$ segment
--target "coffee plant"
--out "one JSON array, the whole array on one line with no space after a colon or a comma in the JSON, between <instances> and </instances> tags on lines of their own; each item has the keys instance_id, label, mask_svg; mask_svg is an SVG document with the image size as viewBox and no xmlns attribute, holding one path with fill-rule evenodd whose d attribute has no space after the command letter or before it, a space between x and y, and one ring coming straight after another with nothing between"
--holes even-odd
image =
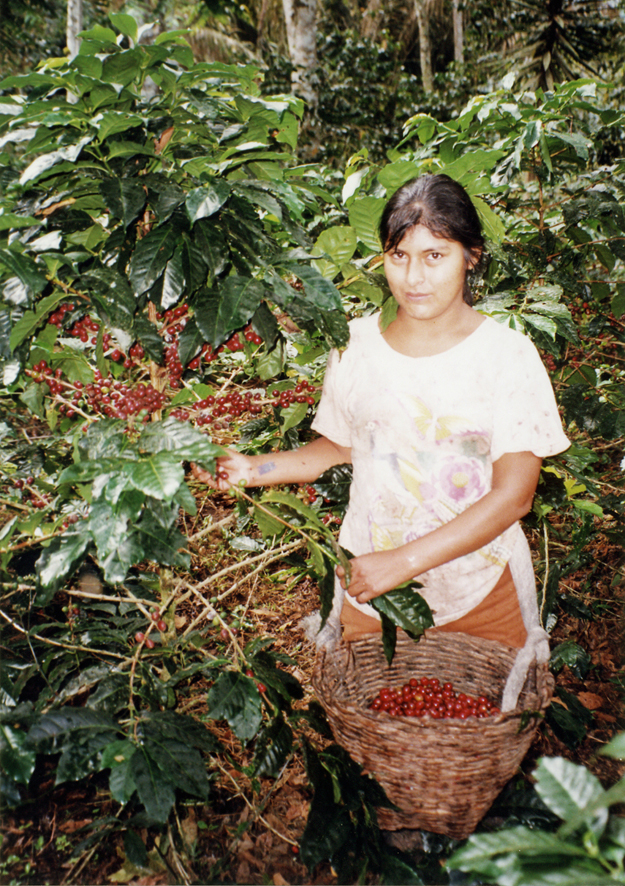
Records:
<instances>
[{"instance_id":1,"label":"coffee plant","mask_svg":"<svg viewBox=\"0 0 625 886\"><path fill-rule=\"evenodd\" d=\"M457 850L448 861L450 868L478 875L480 882L514 886L530 882L539 886L558 882L578 886L590 883L600 886L625 882L625 831L623 819L613 808L622 803L625 796L625 778L606 790L595 776L586 769L561 757L541 759L535 773L537 793L554 818L556 826L543 830L520 826L490 834L471 835L466 845ZM622 760L625 755L625 736L622 732L601 750L604 755Z\"/></svg>"},{"instance_id":2,"label":"coffee plant","mask_svg":"<svg viewBox=\"0 0 625 886\"><path fill-rule=\"evenodd\" d=\"M410 119L387 164L372 162L364 149L350 158L344 177L295 156L302 103L291 95L265 95L257 67L195 63L182 34L166 33L146 45L132 16L113 13L110 26L87 30L76 58L48 60L33 72L0 82L0 308L2 508L7 519L0 530L3 659L0 728L3 797L17 805L42 759L54 768L56 783L103 778L120 812L99 822L82 844L89 852L105 835L123 832L126 856L141 866L148 850L137 832L148 826L174 842L177 801L194 797L210 805L212 787L228 754L213 724L225 723L247 753L245 774L257 788L261 778L276 779L293 754L302 752L315 795L300 852L307 865L329 860L350 881L369 869L390 881L419 882L406 860L384 844L375 825L375 807L385 802L378 787L339 748L313 745L309 728L328 736L322 716L292 672L296 664L270 637L245 638L245 614L226 611L229 594L218 582L242 567L253 575L281 562L318 581L322 617L330 612L335 564L346 556L333 539L348 497L350 471L341 465L302 489L232 490L230 548L250 555L240 564L215 563L201 581L192 574L202 540L220 527L200 523L205 492L187 478L190 461L211 469L226 445L257 453L306 441L329 348L347 345L349 317L379 309L390 320L394 306L383 277L376 223L387 195L418 172L441 169L466 184L485 223L490 259L475 286L478 309L529 333L544 352L574 444L567 453L546 463L530 526L540 534L541 615L550 629L571 600L559 593L559 580L587 561L586 542L602 527L622 539L623 492L605 480L624 429L622 373L625 301L622 161L600 167L601 137L622 124L620 113L602 108L592 82L579 81L547 94L515 95L512 83L471 101L457 118L443 122L422 113ZM391 622L419 635L430 615L399 589L382 605L387 656L393 657ZM573 744L583 736L573 703L553 704L550 725ZM554 649L554 667L585 667L584 650L575 643ZM566 558L550 554L553 521L563 519L571 536ZM202 687L207 714L188 714L198 685ZM191 620L180 614L186 600L197 607ZM322 824L331 813L337 829Z\"/></svg>"}]
</instances>

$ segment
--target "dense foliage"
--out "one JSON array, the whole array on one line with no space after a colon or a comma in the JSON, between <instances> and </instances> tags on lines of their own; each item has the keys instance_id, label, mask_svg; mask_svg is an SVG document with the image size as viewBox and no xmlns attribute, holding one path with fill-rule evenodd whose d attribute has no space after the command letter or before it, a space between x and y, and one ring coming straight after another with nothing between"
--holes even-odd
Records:
<instances>
[{"instance_id":1,"label":"dense foliage","mask_svg":"<svg viewBox=\"0 0 625 886\"><path fill-rule=\"evenodd\" d=\"M387 850L374 826L380 791L336 748L314 747L303 725L325 730L315 704L304 706L293 662L264 637L241 644L211 576L199 583L189 570L190 552L210 524L187 537L187 516L197 513L199 490L185 481L186 462L212 465L223 444L255 451L296 446L306 438L329 347L347 344L347 318L380 308L390 318L394 305L382 274L376 224L386 197L416 173L442 169L468 187L489 236L489 261L475 285L478 309L531 335L545 355L574 446L545 466L530 525L540 529L541 615L550 630L571 600L560 592L558 580L587 561L586 542L601 530L622 541L624 495L613 479L625 426L623 397L625 168L621 157L603 166L605 147L623 116L603 104L592 81L575 81L548 92L517 92L512 77L498 91L473 98L455 119L416 112L383 164L363 149L351 156L343 177L318 163L300 164L295 156L301 102L289 95L262 96L256 67L196 64L181 34L166 34L143 46L134 18L113 14L113 28L92 27L75 60L53 59L35 72L1 82L0 331L3 395L0 451L6 483L1 502L8 518L1 531L3 658L1 731L5 800L16 805L42 757L54 760L57 784L102 775L121 810L86 842L122 830L129 859L146 860L138 828L163 831L175 816L177 798L194 797L210 804L210 783L226 753L210 724L224 721L250 753L249 778L274 777L300 748L316 793L301 851L307 865L330 859L346 882L357 879L364 863L393 882L408 882L405 861ZM332 531L346 500L350 472L338 468L305 490L235 491L237 502L232 547L259 556L261 564L298 554L297 567L317 577L324 614L329 608L337 552ZM584 733L583 707L561 697L548 715L552 729L573 747ZM584 667L584 649L573 642L554 649L553 667ZM201 678L210 686L202 720L180 711ZM198 601L201 614L189 624L179 619L179 606L190 596ZM568 544L565 557L549 553L554 536ZM568 821L570 808L553 811Z\"/></svg>"}]
</instances>

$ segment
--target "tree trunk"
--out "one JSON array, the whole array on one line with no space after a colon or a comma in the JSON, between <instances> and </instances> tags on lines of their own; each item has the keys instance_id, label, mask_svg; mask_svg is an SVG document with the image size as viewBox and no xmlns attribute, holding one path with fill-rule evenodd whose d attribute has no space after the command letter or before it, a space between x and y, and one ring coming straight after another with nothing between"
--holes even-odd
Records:
<instances>
[{"instance_id":1,"label":"tree trunk","mask_svg":"<svg viewBox=\"0 0 625 886\"><path fill-rule=\"evenodd\" d=\"M316 0L283 0L283 6L285 18L290 59L293 66L291 81L293 91L306 101L309 111L314 111L318 102L317 90L314 81L314 71L317 66L316 37Z\"/></svg>"},{"instance_id":2,"label":"tree trunk","mask_svg":"<svg viewBox=\"0 0 625 886\"><path fill-rule=\"evenodd\" d=\"M464 61L464 44L463 21L463 12L460 6L460 0L453 0L452 5L453 24L454 44L454 58L456 62L462 64Z\"/></svg>"},{"instance_id":3,"label":"tree trunk","mask_svg":"<svg viewBox=\"0 0 625 886\"><path fill-rule=\"evenodd\" d=\"M361 26L360 31L362 36L375 42L384 20L384 15L382 7L382 0L368 0L367 6L362 14Z\"/></svg>"},{"instance_id":4,"label":"tree trunk","mask_svg":"<svg viewBox=\"0 0 625 886\"><path fill-rule=\"evenodd\" d=\"M422 80L422 85L425 92L429 93L433 91L433 79L429 25L429 13L427 0L415 0L415 12L418 24L419 34L419 41L420 61Z\"/></svg>"},{"instance_id":5,"label":"tree trunk","mask_svg":"<svg viewBox=\"0 0 625 886\"><path fill-rule=\"evenodd\" d=\"M66 42L70 58L74 58L78 53L80 42L78 35L83 29L83 13L82 0L68 0L67 13Z\"/></svg>"}]
</instances>

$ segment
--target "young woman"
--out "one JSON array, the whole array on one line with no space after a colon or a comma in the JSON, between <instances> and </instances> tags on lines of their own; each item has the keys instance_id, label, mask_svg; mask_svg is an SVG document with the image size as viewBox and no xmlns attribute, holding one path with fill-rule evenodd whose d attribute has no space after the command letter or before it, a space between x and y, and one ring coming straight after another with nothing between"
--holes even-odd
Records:
<instances>
[{"instance_id":1,"label":"young woman","mask_svg":"<svg viewBox=\"0 0 625 886\"><path fill-rule=\"evenodd\" d=\"M461 631L522 648L526 640L528 619L518 585L522 583L527 598L531 569L529 549L518 521L530 510L543 458L568 448L547 373L530 339L474 311L467 277L481 259L484 242L477 213L463 188L446 175L424 175L405 184L391 197L382 216L380 230L386 277L398 306L396 318L383 330L377 314L351 321L348 349L330 354L322 397L312 428L321 436L297 450L250 457L233 451L219 462L216 478L194 467L195 476L220 490L244 480L250 486L311 482L333 464L352 463L353 475L349 506L340 534L340 543L353 554L349 587L342 567L337 567L337 594L347 591L341 615L345 640L380 629L379 617L368 601L413 578L421 583L438 629Z\"/></svg>"}]
</instances>

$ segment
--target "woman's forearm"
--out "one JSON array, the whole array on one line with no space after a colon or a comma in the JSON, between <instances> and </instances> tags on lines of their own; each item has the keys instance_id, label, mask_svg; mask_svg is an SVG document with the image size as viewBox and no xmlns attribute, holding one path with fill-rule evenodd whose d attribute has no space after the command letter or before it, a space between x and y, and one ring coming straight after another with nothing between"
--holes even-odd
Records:
<instances>
[{"instance_id":1,"label":"woman's forearm","mask_svg":"<svg viewBox=\"0 0 625 886\"><path fill-rule=\"evenodd\" d=\"M294 450L286 450L255 456L247 456L250 460L250 477L248 485L255 486L313 482L325 471L337 464L351 463L351 450L337 445L325 437L320 437Z\"/></svg>"},{"instance_id":2,"label":"woman's forearm","mask_svg":"<svg viewBox=\"0 0 625 886\"><path fill-rule=\"evenodd\" d=\"M351 449L339 446L325 437L321 437L295 450L288 450L253 456L242 454L235 450L229 450L227 454L218 458L214 475L197 465L192 465L192 472L196 479L206 483L209 487L224 491L239 484L247 486L258 486L313 482L326 470L337 464L351 463Z\"/></svg>"}]
</instances>

